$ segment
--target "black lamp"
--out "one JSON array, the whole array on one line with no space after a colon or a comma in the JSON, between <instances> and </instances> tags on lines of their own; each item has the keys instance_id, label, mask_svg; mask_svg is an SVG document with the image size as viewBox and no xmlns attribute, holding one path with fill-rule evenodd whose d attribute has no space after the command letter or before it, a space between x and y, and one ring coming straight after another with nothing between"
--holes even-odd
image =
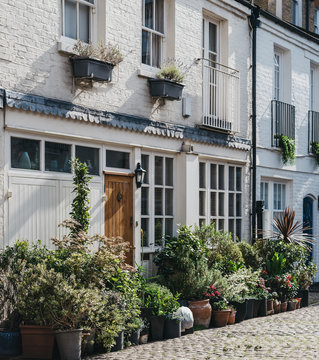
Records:
<instances>
[{"instance_id":1,"label":"black lamp","mask_svg":"<svg viewBox=\"0 0 319 360\"><path fill-rule=\"evenodd\" d=\"M144 177L146 172L147 171L142 168L141 167L140 163L138 161L135 171L136 188L140 188L144 180Z\"/></svg>"}]
</instances>

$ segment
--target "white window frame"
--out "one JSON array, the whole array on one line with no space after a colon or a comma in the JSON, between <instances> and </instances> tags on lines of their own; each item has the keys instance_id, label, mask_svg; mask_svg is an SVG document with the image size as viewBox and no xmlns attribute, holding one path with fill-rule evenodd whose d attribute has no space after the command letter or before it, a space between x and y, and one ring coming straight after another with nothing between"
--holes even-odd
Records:
<instances>
[{"instance_id":1,"label":"white window frame","mask_svg":"<svg viewBox=\"0 0 319 360\"><path fill-rule=\"evenodd\" d=\"M158 67L153 65L153 58L152 49L153 35L155 35L159 36L161 40L160 43L160 56L158 60L160 67L162 63L164 58L164 43L166 39L166 1L164 0L163 3L163 30L164 32L162 33L146 26L145 25L145 0L142 0L142 35L144 30L150 34L151 41L150 50L150 64L143 63L142 54L141 52L141 61L143 66L154 68ZM155 27L155 11L156 7L155 4L157 0L152 0L154 1L153 10L153 20L154 22L153 27ZM143 48L143 44L141 44L141 49Z\"/></svg>"},{"instance_id":2,"label":"white window frame","mask_svg":"<svg viewBox=\"0 0 319 360\"><path fill-rule=\"evenodd\" d=\"M168 154L160 153L156 153L142 152L141 156L142 155L148 156L149 165L148 174L148 183L143 183L142 188L148 188L148 214L141 214L141 219L148 219L148 246L142 246L142 253L153 253L161 247L155 244L155 222L157 218L163 219L163 235L162 239L164 244L165 236L165 219L172 219L172 235L174 236L176 232L175 215L176 208L175 201L176 171L175 169L176 165L176 161L175 157ZM163 158L163 184L161 185L155 184L155 157L159 157ZM155 215L155 189L157 188L163 189L163 201L162 199L163 208L162 215ZM166 174L166 166L165 161L166 157L173 160L173 185L171 186L165 184ZM166 205L165 198L166 194L165 192L166 188L172 190L173 194L172 204L173 208L172 211L172 215L167 215L165 205Z\"/></svg>"},{"instance_id":3,"label":"white window frame","mask_svg":"<svg viewBox=\"0 0 319 360\"><path fill-rule=\"evenodd\" d=\"M68 39L75 41L80 38L79 37L79 28L80 30L79 23L79 8L80 4L86 6L90 7L90 16L89 23L90 21L89 32L89 42L93 42L93 15L96 11L96 1L98 0L93 0L93 3L89 3L88 1L82 0L71 0L76 3L76 39L70 38L65 35L65 1L67 0L62 0L62 36Z\"/></svg>"},{"instance_id":4,"label":"white window frame","mask_svg":"<svg viewBox=\"0 0 319 360\"><path fill-rule=\"evenodd\" d=\"M310 65L309 86L309 109L313 111L319 111L319 103L318 99L319 89L318 90L319 84L319 67L317 64L311 63Z\"/></svg>"},{"instance_id":5,"label":"white window frame","mask_svg":"<svg viewBox=\"0 0 319 360\"><path fill-rule=\"evenodd\" d=\"M292 23L297 26L302 26L302 7L300 1L301 0L292 0Z\"/></svg>"},{"instance_id":6,"label":"white window frame","mask_svg":"<svg viewBox=\"0 0 319 360\"><path fill-rule=\"evenodd\" d=\"M220 61L220 22L214 19L213 19L205 17L203 19L203 57L206 59L211 59L210 56L212 54L217 57L216 58L215 62L219 63ZM209 48L209 39L210 41L209 34L209 26L210 22L216 26L216 52L211 51Z\"/></svg>"},{"instance_id":7,"label":"white window frame","mask_svg":"<svg viewBox=\"0 0 319 360\"><path fill-rule=\"evenodd\" d=\"M283 95L283 52L277 49L276 48L274 52L273 65L273 72L274 76L273 83L273 96L274 100L282 101Z\"/></svg>"},{"instance_id":8,"label":"white window frame","mask_svg":"<svg viewBox=\"0 0 319 360\"><path fill-rule=\"evenodd\" d=\"M315 8L314 11L314 33L319 34L319 9L317 8Z\"/></svg>"},{"instance_id":9,"label":"white window frame","mask_svg":"<svg viewBox=\"0 0 319 360\"><path fill-rule=\"evenodd\" d=\"M243 180L244 174L244 170L243 166L236 164L205 160L200 159L199 164L205 164L205 172L204 187L199 186L199 197L203 195L204 203L204 214L199 214L199 224L202 225L203 223L208 224L213 220L215 222L216 230L226 231L230 231L229 226L229 221L234 221L234 232L237 233L236 225L236 221L240 221L240 230L239 234L233 234L233 239L236 235L241 241L243 232L243 221L244 215L243 211L244 195ZM216 165L217 172L216 173L216 189L211 189L211 180L210 176L211 172L211 165ZM219 167L224 165L224 188L220 189L218 182L219 182ZM229 167L234 167L234 190L229 189ZM211 194L216 193L216 214L211 216ZM233 202L234 206L234 212L233 216L229 216L229 202L230 194L234 194ZM241 171L240 190L237 190L236 181L236 171L237 167ZM219 215L219 205L220 195L221 193L224 198L223 210L224 210L223 215ZM241 199L240 210L240 215L237 215L236 202L236 195L240 195ZM223 227L219 226L221 221L223 222ZM200 167L199 169L199 177L200 175Z\"/></svg>"}]
</instances>

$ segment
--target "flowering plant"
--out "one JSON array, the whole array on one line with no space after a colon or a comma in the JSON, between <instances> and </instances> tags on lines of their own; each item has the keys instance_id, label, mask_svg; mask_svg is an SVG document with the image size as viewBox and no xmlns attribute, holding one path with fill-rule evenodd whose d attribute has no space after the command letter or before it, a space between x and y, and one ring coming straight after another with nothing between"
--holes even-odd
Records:
<instances>
[{"instance_id":1,"label":"flowering plant","mask_svg":"<svg viewBox=\"0 0 319 360\"><path fill-rule=\"evenodd\" d=\"M266 282L264 278L260 277L257 282L256 287L255 294L254 294L257 298L258 299L265 299L269 298L270 294L269 295L269 290L270 288L266 286Z\"/></svg>"},{"instance_id":2,"label":"flowering plant","mask_svg":"<svg viewBox=\"0 0 319 360\"><path fill-rule=\"evenodd\" d=\"M227 300L223 297L216 287L215 287L212 285L210 285L208 290L209 291L203 294L208 298L209 298L211 306L212 306L213 310L222 310L227 308L227 304L228 304Z\"/></svg>"},{"instance_id":3,"label":"flowering plant","mask_svg":"<svg viewBox=\"0 0 319 360\"><path fill-rule=\"evenodd\" d=\"M296 296L298 291L298 286L297 284L294 276L288 273L281 275L277 275L266 280L267 285L269 285L272 290L277 292L279 296L279 298L283 299L283 300L287 298L290 299Z\"/></svg>"}]
</instances>

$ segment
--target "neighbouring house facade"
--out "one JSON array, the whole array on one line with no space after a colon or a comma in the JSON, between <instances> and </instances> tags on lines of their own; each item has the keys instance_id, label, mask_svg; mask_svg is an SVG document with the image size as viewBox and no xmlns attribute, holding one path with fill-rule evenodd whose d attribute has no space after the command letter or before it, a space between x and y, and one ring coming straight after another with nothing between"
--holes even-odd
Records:
<instances>
[{"instance_id":1,"label":"neighbouring house facade","mask_svg":"<svg viewBox=\"0 0 319 360\"><path fill-rule=\"evenodd\" d=\"M140 0L136 1L94 0L79 0L35 1L21 0L18 4L14 2L3 2L0 20L0 246L12 245L18 239L41 240L48 245L51 237L63 235L63 230L57 225L68 217L72 196L72 176L69 161L75 157L86 163L92 176L90 199L91 203L91 233L100 233L110 236L120 235L131 243L130 263L143 263L151 273L152 256L165 237L174 235L179 224L202 224L214 219L217 229L229 230L240 239L250 239L250 149L250 90L251 86L250 49L248 18L251 9L235 1L195 0ZM113 71L112 82L79 81L73 78L69 59L76 38L95 43L100 39L119 45L125 59ZM159 66L169 58L181 61L187 69L182 102L150 97L148 79L155 77ZM134 172L139 162L147 172L142 188L135 187ZM270 176L266 169L258 175L261 182ZM267 150L279 164L277 151ZM298 149L306 150L306 143L297 143ZM312 158L306 154L308 164L313 164ZM261 158L266 150L259 149ZM276 46L289 46L279 42ZM264 105L268 96L265 90Z\"/></svg>"}]
</instances>

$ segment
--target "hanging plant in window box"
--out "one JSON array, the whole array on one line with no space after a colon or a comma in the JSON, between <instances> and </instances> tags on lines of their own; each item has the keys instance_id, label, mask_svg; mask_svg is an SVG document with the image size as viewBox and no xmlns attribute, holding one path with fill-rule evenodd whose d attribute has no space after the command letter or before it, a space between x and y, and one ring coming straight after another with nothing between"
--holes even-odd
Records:
<instances>
[{"instance_id":1,"label":"hanging plant in window box","mask_svg":"<svg viewBox=\"0 0 319 360\"><path fill-rule=\"evenodd\" d=\"M182 83L185 77L185 73L183 73L180 65L179 65L174 61L162 66L159 72L156 76L156 78L149 79L150 89L152 97L158 97L170 100L181 100L184 86Z\"/></svg>"},{"instance_id":2,"label":"hanging plant in window box","mask_svg":"<svg viewBox=\"0 0 319 360\"><path fill-rule=\"evenodd\" d=\"M110 82L112 79L112 71L114 67L123 61L123 57L118 46L116 45L107 44L103 41L101 41L95 46L91 44L84 44L79 40L73 48L75 55L70 58L73 68L73 74L74 78L78 78L90 80Z\"/></svg>"},{"instance_id":3,"label":"hanging plant in window box","mask_svg":"<svg viewBox=\"0 0 319 360\"><path fill-rule=\"evenodd\" d=\"M319 167L319 142L317 142L313 141L312 143L311 141L311 151L315 158L316 162L316 163Z\"/></svg>"},{"instance_id":4,"label":"hanging plant in window box","mask_svg":"<svg viewBox=\"0 0 319 360\"><path fill-rule=\"evenodd\" d=\"M285 135L280 135L279 138L279 147L281 148L282 152L282 159L284 164L290 163L288 164L293 164L295 160L295 140Z\"/></svg>"}]
</instances>

